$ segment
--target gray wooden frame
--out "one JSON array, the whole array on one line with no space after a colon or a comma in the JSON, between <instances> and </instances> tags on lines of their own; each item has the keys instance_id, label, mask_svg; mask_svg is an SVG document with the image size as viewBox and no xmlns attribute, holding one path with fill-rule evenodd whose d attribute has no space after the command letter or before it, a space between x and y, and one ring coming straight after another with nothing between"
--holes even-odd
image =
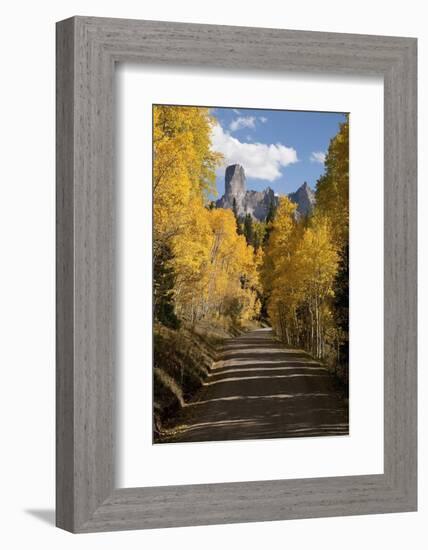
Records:
<instances>
[{"instance_id":1,"label":"gray wooden frame","mask_svg":"<svg viewBox=\"0 0 428 550\"><path fill-rule=\"evenodd\" d=\"M75 17L57 23L57 457L57 526L73 532L84 532L288 519L293 518L413 511L417 508L416 265L416 171L417 159L416 110L416 39L129 20ZM115 296L115 218L113 96L114 67L116 62L185 65L264 71L334 72L341 74L381 75L384 79L385 294L384 435L384 474L378 475L143 488L116 489L114 485L115 434L114 430Z\"/></svg>"}]
</instances>

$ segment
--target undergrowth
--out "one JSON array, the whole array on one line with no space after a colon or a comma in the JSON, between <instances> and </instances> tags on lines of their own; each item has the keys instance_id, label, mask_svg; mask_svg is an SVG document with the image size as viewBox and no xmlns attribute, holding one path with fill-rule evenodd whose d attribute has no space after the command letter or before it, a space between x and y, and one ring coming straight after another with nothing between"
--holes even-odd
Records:
<instances>
[{"instance_id":1,"label":"undergrowth","mask_svg":"<svg viewBox=\"0 0 428 550\"><path fill-rule=\"evenodd\" d=\"M154 423L154 441L159 440L163 430L172 425L179 411L194 395L201 386L213 364L219 358L218 354L224 340L243 331L236 327L232 329L228 326L199 323L193 326L182 326L175 330L156 323L154 330L154 369L153 373Z\"/></svg>"}]
</instances>

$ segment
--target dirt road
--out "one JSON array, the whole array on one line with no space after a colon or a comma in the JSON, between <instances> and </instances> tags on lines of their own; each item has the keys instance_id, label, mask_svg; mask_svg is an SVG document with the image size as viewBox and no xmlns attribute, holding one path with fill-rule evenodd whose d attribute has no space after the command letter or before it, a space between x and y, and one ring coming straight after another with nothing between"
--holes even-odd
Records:
<instances>
[{"instance_id":1,"label":"dirt road","mask_svg":"<svg viewBox=\"0 0 428 550\"><path fill-rule=\"evenodd\" d=\"M336 385L335 379L323 366L302 350L285 349L273 337L271 329L259 329L241 336L228 340L223 349L221 361L217 363L194 399L183 408L180 415L178 428L164 442L208 441L264 438L295 437L348 434L348 408Z\"/></svg>"}]
</instances>

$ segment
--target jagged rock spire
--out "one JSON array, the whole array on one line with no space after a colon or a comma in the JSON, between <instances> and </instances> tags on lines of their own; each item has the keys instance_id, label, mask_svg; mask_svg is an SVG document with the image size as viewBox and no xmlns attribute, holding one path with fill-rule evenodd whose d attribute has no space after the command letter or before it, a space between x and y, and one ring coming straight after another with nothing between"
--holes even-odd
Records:
<instances>
[{"instance_id":1,"label":"jagged rock spire","mask_svg":"<svg viewBox=\"0 0 428 550\"><path fill-rule=\"evenodd\" d=\"M312 210L315 204L315 195L314 191L310 188L306 181L294 192L288 195L290 199L297 204L297 213L303 216L308 215Z\"/></svg>"},{"instance_id":2,"label":"jagged rock spire","mask_svg":"<svg viewBox=\"0 0 428 550\"><path fill-rule=\"evenodd\" d=\"M275 207L278 203L278 197L270 187L262 191L246 190L246 179L244 167L239 164L233 164L226 167L225 175L225 193L216 203L217 208L234 208L238 216L242 218L249 214L255 219L264 221L273 204ZM315 202L315 194L305 181L302 186L295 192L288 195L292 201L297 203L297 214L304 216L311 212Z\"/></svg>"},{"instance_id":3,"label":"jagged rock spire","mask_svg":"<svg viewBox=\"0 0 428 550\"><path fill-rule=\"evenodd\" d=\"M233 198L240 199L245 195L246 189L246 178L244 168L239 164L235 164L227 166L225 174L225 193L226 197L233 200Z\"/></svg>"}]
</instances>

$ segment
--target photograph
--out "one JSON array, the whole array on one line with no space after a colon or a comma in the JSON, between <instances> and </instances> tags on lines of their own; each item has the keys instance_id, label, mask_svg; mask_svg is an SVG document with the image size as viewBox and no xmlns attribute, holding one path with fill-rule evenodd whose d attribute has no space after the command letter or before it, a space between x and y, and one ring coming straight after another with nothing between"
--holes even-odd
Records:
<instances>
[{"instance_id":1,"label":"photograph","mask_svg":"<svg viewBox=\"0 0 428 550\"><path fill-rule=\"evenodd\" d=\"M349 289L349 114L345 113L194 106L153 104L153 443L168 443L349 435Z\"/></svg>"},{"instance_id":2,"label":"photograph","mask_svg":"<svg viewBox=\"0 0 428 550\"><path fill-rule=\"evenodd\" d=\"M22 1L3 5L2 168L2 362L1 431L2 451L1 548L56 550L178 550L265 549L283 545L300 550L360 550L366 546L418 550L427 546L428 480L422 469L428 458L424 427L428 425L427 371L428 355L422 336L428 333L428 293L418 280L428 280L425 207L428 198L428 165L422 152L428 148L428 109L417 105L428 93L428 28L422 2L338 2L215 2L55 1Z\"/></svg>"}]
</instances>

